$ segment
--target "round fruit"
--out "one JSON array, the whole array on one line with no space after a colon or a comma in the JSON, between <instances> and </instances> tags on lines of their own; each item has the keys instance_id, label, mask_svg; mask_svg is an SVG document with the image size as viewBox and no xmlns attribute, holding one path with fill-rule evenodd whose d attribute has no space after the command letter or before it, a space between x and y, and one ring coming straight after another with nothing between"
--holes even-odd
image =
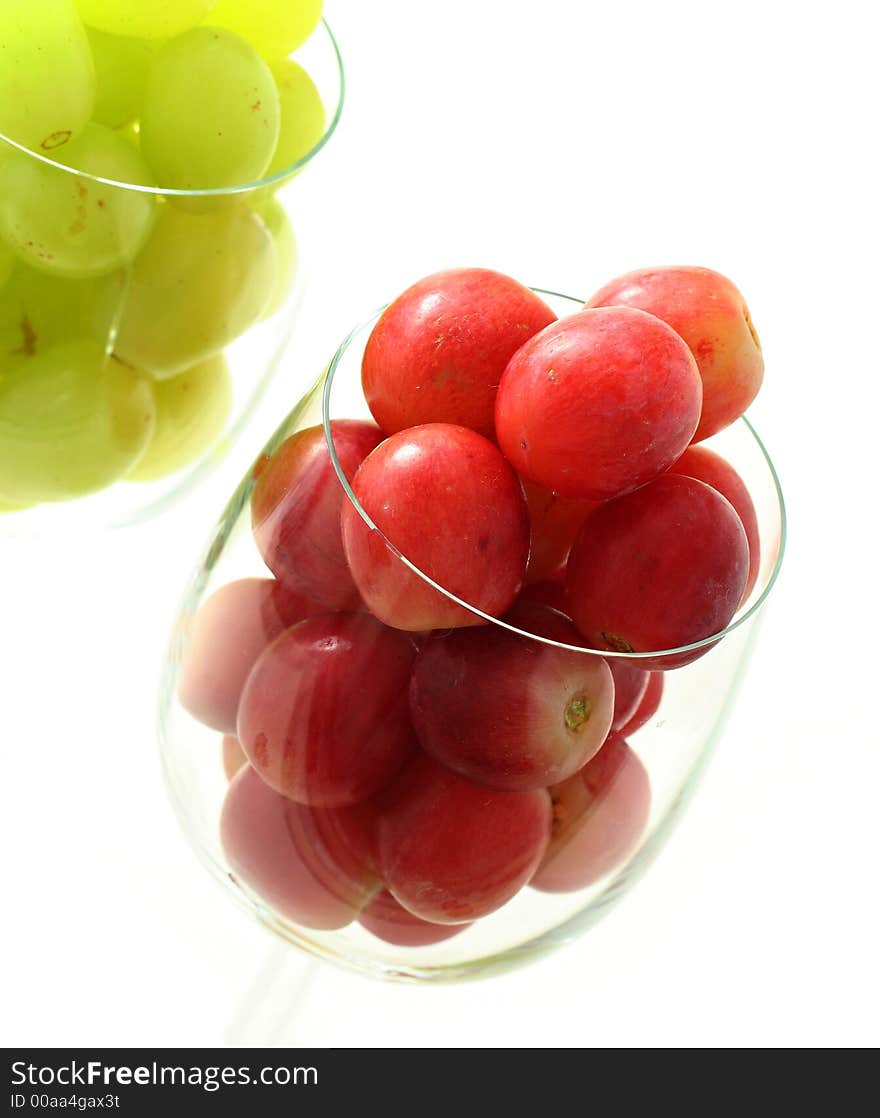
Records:
<instances>
[{"instance_id":1,"label":"round fruit","mask_svg":"<svg viewBox=\"0 0 880 1118\"><path fill-rule=\"evenodd\" d=\"M232 407L233 389L229 368L225 357L221 352L172 377L154 383L157 412L155 431L146 451L126 480L155 481L183 468L209 449L223 430Z\"/></svg>"},{"instance_id":2,"label":"round fruit","mask_svg":"<svg viewBox=\"0 0 880 1118\"><path fill-rule=\"evenodd\" d=\"M541 582L557 575L563 567L577 532L591 510L597 507L596 502L564 497L526 480L523 486L529 510L531 530L529 559L525 579L526 584Z\"/></svg>"},{"instance_id":3,"label":"round fruit","mask_svg":"<svg viewBox=\"0 0 880 1118\"><path fill-rule=\"evenodd\" d=\"M415 743L409 718L407 689L415 648L408 636L386 628L366 614L335 613L311 618L287 630L260 655L245 684L238 712L238 738L252 765L271 786L290 799L320 807L335 807L364 801L386 784L403 764Z\"/></svg>"},{"instance_id":4,"label":"round fruit","mask_svg":"<svg viewBox=\"0 0 880 1118\"><path fill-rule=\"evenodd\" d=\"M272 72L278 91L280 103L280 130L278 142L271 162L265 173L265 177L271 177L294 166L312 151L323 135L326 121L326 112L318 90L309 74L293 59L285 58L272 66Z\"/></svg>"},{"instance_id":5,"label":"round fruit","mask_svg":"<svg viewBox=\"0 0 880 1118\"><path fill-rule=\"evenodd\" d=\"M119 321L113 351L123 361L158 378L173 376L219 351L258 321L274 293L278 274L276 252L272 238L262 219L245 204L234 201L221 210L198 215L165 204L150 236L129 271L111 274L103 281L97 309L106 316L108 307Z\"/></svg>"},{"instance_id":6,"label":"round fruit","mask_svg":"<svg viewBox=\"0 0 880 1118\"><path fill-rule=\"evenodd\" d=\"M151 182L148 169L140 155L124 138L103 125L91 123L55 157L71 169L69 173L19 152L13 155L0 167L0 233L26 264L55 276L78 278L104 276L130 263L142 248L152 229L156 212L155 201L148 192L109 185L100 179L146 186Z\"/></svg>"},{"instance_id":7,"label":"round fruit","mask_svg":"<svg viewBox=\"0 0 880 1118\"><path fill-rule=\"evenodd\" d=\"M481 624L483 620L436 589L400 559L401 554L425 576L466 603L497 617L511 604L521 586L528 555L529 537L528 514L519 481L495 446L472 430L449 424L427 424L392 435L364 460L351 483L356 497L378 533L349 502L342 509L342 538L352 576L368 608L387 625L413 631Z\"/></svg>"},{"instance_id":8,"label":"round fruit","mask_svg":"<svg viewBox=\"0 0 880 1118\"><path fill-rule=\"evenodd\" d=\"M148 446L156 422L156 406L150 379L107 355L96 342L80 339L56 344L35 355L14 361L0 376L0 497L12 504L34 504L43 501L61 501L95 492L118 480L134 467Z\"/></svg>"},{"instance_id":9,"label":"round fruit","mask_svg":"<svg viewBox=\"0 0 880 1118\"><path fill-rule=\"evenodd\" d=\"M498 792L478 787L447 770L423 754L417 754L379 803L376 830L379 868L386 885L398 902L417 917L435 923L459 924L475 920L501 907L528 882L545 853L551 829L551 801L546 791Z\"/></svg>"},{"instance_id":10,"label":"round fruit","mask_svg":"<svg viewBox=\"0 0 880 1118\"><path fill-rule=\"evenodd\" d=\"M664 674L660 671L648 672L648 683L639 705L631 719L622 726L619 732L621 736L629 737L653 718L659 708L662 699L664 688Z\"/></svg>"},{"instance_id":11,"label":"round fruit","mask_svg":"<svg viewBox=\"0 0 880 1118\"><path fill-rule=\"evenodd\" d=\"M623 864L637 846L649 817L651 795L648 774L637 756L620 736L614 734L593 760L562 785L549 789L553 805L553 833L545 856L531 883L534 888L549 892L570 892L594 883Z\"/></svg>"},{"instance_id":12,"label":"round fruit","mask_svg":"<svg viewBox=\"0 0 880 1118\"><path fill-rule=\"evenodd\" d=\"M630 306L651 313L669 324L686 342L696 359L703 385L702 413L693 441L698 442L727 426L743 413L757 394L763 380L763 357L759 341L744 299L732 282L713 270L697 267L662 267L631 272L607 284L588 301L587 307Z\"/></svg>"},{"instance_id":13,"label":"round fruit","mask_svg":"<svg viewBox=\"0 0 880 1118\"><path fill-rule=\"evenodd\" d=\"M226 584L207 599L194 617L181 668L179 699L186 710L204 724L230 735L235 733L239 702L244 684L260 653L287 628L306 617L323 612L323 607L283 588L273 579L248 578Z\"/></svg>"},{"instance_id":14,"label":"round fruit","mask_svg":"<svg viewBox=\"0 0 880 1118\"><path fill-rule=\"evenodd\" d=\"M755 585L759 573L761 556L759 529L756 511L748 490L736 471L726 460L705 446L690 446L668 472L692 477L709 485L729 501L739 516L745 531L749 548L749 572L742 600L746 601Z\"/></svg>"},{"instance_id":15,"label":"round fruit","mask_svg":"<svg viewBox=\"0 0 880 1118\"><path fill-rule=\"evenodd\" d=\"M265 57L271 60L283 58L304 43L314 30L321 18L322 0L216 0L208 19L211 24L230 29L249 41Z\"/></svg>"},{"instance_id":16,"label":"round fruit","mask_svg":"<svg viewBox=\"0 0 880 1118\"><path fill-rule=\"evenodd\" d=\"M516 352L503 375L496 400L495 419L497 437L503 453L523 477L564 496L596 500L612 498L638 488L664 472L680 456L692 438L700 414L701 386L696 363L686 345L669 326L644 312L624 307L582 311L547 327Z\"/></svg>"},{"instance_id":17,"label":"round fruit","mask_svg":"<svg viewBox=\"0 0 880 1118\"><path fill-rule=\"evenodd\" d=\"M416 917L396 901L391 893L383 889L360 914L359 922L365 929L378 938L398 946L413 947L427 946L450 938L465 930L470 924L435 924Z\"/></svg>"},{"instance_id":18,"label":"round fruit","mask_svg":"<svg viewBox=\"0 0 880 1118\"><path fill-rule=\"evenodd\" d=\"M742 597L748 570L748 543L738 515L728 501L708 485L688 477L668 474L638 491L608 503L591 514L575 542L568 561L566 585L571 617L592 647L620 652L660 652L691 644L720 633L732 618ZM706 646L690 652L640 661L642 668L679 667L709 650Z\"/></svg>"},{"instance_id":19,"label":"round fruit","mask_svg":"<svg viewBox=\"0 0 880 1118\"><path fill-rule=\"evenodd\" d=\"M266 785L252 768L246 766L230 781L221 815L221 840L233 877L253 891L277 914L307 927L327 930L341 928L352 922L381 887L369 851L368 821L362 809L323 810L293 803Z\"/></svg>"},{"instance_id":20,"label":"round fruit","mask_svg":"<svg viewBox=\"0 0 880 1118\"><path fill-rule=\"evenodd\" d=\"M467 426L490 438L494 436L494 403L498 385L508 361L522 344L557 317L535 293L507 276L486 269L458 268L428 276L405 291L384 312L370 335L363 357L362 381L365 398L380 427L389 434L418 424L440 422Z\"/></svg>"},{"instance_id":21,"label":"round fruit","mask_svg":"<svg viewBox=\"0 0 880 1118\"><path fill-rule=\"evenodd\" d=\"M212 26L196 28L165 43L151 64L145 92L140 123L140 147L161 186L178 190L218 189L258 181L271 162L278 141L281 118L279 96L271 71L253 47L234 33Z\"/></svg>"},{"instance_id":22,"label":"round fruit","mask_svg":"<svg viewBox=\"0 0 880 1118\"><path fill-rule=\"evenodd\" d=\"M531 603L547 606L561 613L567 617L569 608L565 592L564 577L565 572L563 567L561 578L530 583L524 587L519 596L515 605ZM583 643L579 635L576 643Z\"/></svg>"},{"instance_id":23,"label":"round fruit","mask_svg":"<svg viewBox=\"0 0 880 1118\"><path fill-rule=\"evenodd\" d=\"M614 710L611 730L617 732L634 717L640 705L648 685L650 673L636 664L623 659L611 658L608 663L614 682Z\"/></svg>"},{"instance_id":24,"label":"round fruit","mask_svg":"<svg viewBox=\"0 0 880 1118\"><path fill-rule=\"evenodd\" d=\"M85 31L70 0L4 0L0 5L0 134L54 159L62 147L80 133L91 117L95 106L95 69Z\"/></svg>"},{"instance_id":25,"label":"round fruit","mask_svg":"<svg viewBox=\"0 0 880 1118\"><path fill-rule=\"evenodd\" d=\"M256 542L266 564L284 584L326 604L329 609L354 608L360 600L343 551L340 517L343 504L349 502L333 466L323 426L314 426L288 437L267 460L259 461L251 501L252 525ZM344 474L351 480L364 458L382 441L382 434L372 423L350 420L336 420L331 423L334 450Z\"/></svg>"},{"instance_id":26,"label":"round fruit","mask_svg":"<svg viewBox=\"0 0 880 1118\"><path fill-rule=\"evenodd\" d=\"M566 780L600 749L611 727L615 686L607 663L598 655L561 649L517 635L496 625L437 634L422 647L414 668L409 691L413 726L425 751L441 763L475 783L499 790L539 789Z\"/></svg>"},{"instance_id":27,"label":"round fruit","mask_svg":"<svg viewBox=\"0 0 880 1118\"><path fill-rule=\"evenodd\" d=\"M156 39L164 39L178 35L201 22L214 6L215 0L75 0L81 17L89 26L114 34Z\"/></svg>"}]
</instances>

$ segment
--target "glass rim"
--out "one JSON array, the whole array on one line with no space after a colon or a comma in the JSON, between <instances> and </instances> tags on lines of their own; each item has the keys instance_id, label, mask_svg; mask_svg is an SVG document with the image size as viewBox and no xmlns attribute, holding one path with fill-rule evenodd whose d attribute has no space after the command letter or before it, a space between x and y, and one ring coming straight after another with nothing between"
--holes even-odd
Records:
<instances>
[{"instance_id":1,"label":"glass rim","mask_svg":"<svg viewBox=\"0 0 880 1118\"><path fill-rule=\"evenodd\" d=\"M332 464L347 499L370 530L376 532L392 553L416 576L447 599L490 624L498 626L519 637L535 640L554 648L637 664L651 660L651 666L663 669L656 663L666 659L670 660L715 644L754 617L764 604L777 580L786 548L787 532L787 516L784 497L776 468L762 440L749 420L743 415L734 423L743 424L759 450L772 479L778 508L779 524L779 544L772 569L757 599L745 610L733 618L723 630L694 642L668 649L639 652L594 649L580 645L572 645L526 630L485 612L457 596L419 569L376 525L358 500L338 458L332 435L330 406L334 379L340 364L356 337L375 322L389 305L385 304L351 330L336 351L323 376L322 407L322 426ZM530 287L534 293L583 305L584 300L540 287Z\"/></svg>"},{"instance_id":2,"label":"glass rim","mask_svg":"<svg viewBox=\"0 0 880 1118\"><path fill-rule=\"evenodd\" d=\"M339 83L339 93L333 113L316 144L296 161L271 175L251 182L215 188L184 189L133 183L103 177L79 170L25 146L10 138L0 131L0 151L4 145L39 162L79 179L123 190L155 196L163 196L177 198L216 198L247 194L262 188L277 186L308 164L328 142L336 130L344 106L346 95L346 81L344 65L339 45L326 19L322 17L318 25L325 32L336 61Z\"/></svg>"}]
</instances>

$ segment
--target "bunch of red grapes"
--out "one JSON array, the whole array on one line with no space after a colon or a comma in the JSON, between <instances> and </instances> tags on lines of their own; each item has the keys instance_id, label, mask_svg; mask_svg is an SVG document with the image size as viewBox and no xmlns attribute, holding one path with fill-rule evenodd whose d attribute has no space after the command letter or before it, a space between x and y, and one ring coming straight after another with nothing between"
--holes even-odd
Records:
<instances>
[{"instance_id":1,"label":"bunch of red grapes","mask_svg":"<svg viewBox=\"0 0 880 1118\"><path fill-rule=\"evenodd\" d=\"M502 906L526 885L549 892L577 891L622 865L640 842L650 811L649 777L627 739L654 716L662 699L663 673L705 654L751 592L760 564L757 518L747 490L729 463L697 443L739 418L760 388L764 362L743 298L731 282L706 268L678 267L631 272L601 289L581 312L559 319L537 294L506 276L480 269L456 269L422 279L384 310L369 338L362 362L362 385L374 422L334 420L332 448L361 508L344 494L322 427L299 431L256 465L251 509L255 541L272 576L228 583L204 604L195 620L182 675L181 701L194 716L222 733L230 783L222 812L221 839L233 875L277 914L305 927L334 930L355 921L388 942L415 947L445 939ZM655 653L640 659L605 657L607 653Z\"/></svg>"}]
</instances>

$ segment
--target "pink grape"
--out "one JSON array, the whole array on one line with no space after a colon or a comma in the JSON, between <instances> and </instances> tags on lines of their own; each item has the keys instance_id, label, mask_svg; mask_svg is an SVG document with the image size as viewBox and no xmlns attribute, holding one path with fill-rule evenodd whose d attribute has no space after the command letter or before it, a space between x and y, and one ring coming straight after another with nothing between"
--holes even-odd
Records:
<instances>
[{"instance_id":1,"label":"pink grape","mask_svg":"<svg viewBox=\"0 0 880 1118\"><path fill-rule=\"evenodd\" d=\"M332 808L367 800L396 774L415 744L408 713L407 688L416 647L408 636L387 628L366 614L335 613L311 618L287 630L261 654L248 677L239 708L238 737L252 765L273 788L297 802Z\"/></svg>"}]
</instances>

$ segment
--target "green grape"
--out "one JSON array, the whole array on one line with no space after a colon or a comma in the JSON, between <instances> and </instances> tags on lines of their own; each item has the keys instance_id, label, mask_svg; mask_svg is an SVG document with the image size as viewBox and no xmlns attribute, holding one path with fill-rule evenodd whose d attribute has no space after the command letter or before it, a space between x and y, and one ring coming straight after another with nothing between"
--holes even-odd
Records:
<instances>
[{"instance_id":1,"label":"green grape","mask_svg":"<svg viewBox=\"0 0 880 1118\"><path fill-rule=\"evenodd\" d=\"M0 498L15 505L68 499L104 488L131 470L148 445L155 425L156 409L150 379L105 355L100 346L86 339L61 344L32 359L21 361L0 376Z\"/></svg>"},{"instance_id":2,"label":"green grape","mask_svg":"<svg viewBox=\"0 0 880 1118\"><path fill-rule=\"evenodd\" d=\"M232 405L232 388L228 364L221 352L175 376L156 383L154 387L157 406L157 423L148 449L127 478L136 481L153 481L175 472L201 455L215 440L225 427Z\"/></svg>"},{"instance_id":3,"label":"green grape","mask_svg":"<svg viewBox=\"0 0 880 1118\"><path fill-rule=\"evenodd\" d=\"M114 308L108 305L100 315L96 303L98 291L96 281L58 278L29 268L19 262L8 282L0 291L0 370L26 356L36 356L57 343L87 335L104 346L110 334L114 316Z\"/></svg>"},{"instance_id":4,"label":"green grape","mask_svg":"<svg viewBox=\"0 0 880 1118\"><path fill-rule=\"evenodd\" d=\"M298 264L298 249L295 235L286 211L276 198L261 200L254 208L263 220L272 238L275 247L277 264L276 279L273 293L262 315L264 319L268 318L281 308L287 299L293 287Z\"/></svg>"},{"instance_id":5,"label":"green grape","mask_svg":"<svg viewBox=\"0 0 880 1118\"><path fill-rule=\"evenodd\" d=\"M127 124L140 115L149 68L156 51L156 44L148 40L123 37L89 29L88 35L96 70L96 98L93 120L116 130Z\"/></svg>"},{"instance_id":6,"label":"green grape","mask_svg":"<svg viewBox=\"0 0 880 1118\"><path fill-rule=\"evenodd\" d=\"M267 59L274 60L284 57L304 43L314 30L321 18L322 0L217 0L209 21L212 25L232 30L247 40Z\"/></svg>"},{"instance_id":7,"label":"green grape","mask_svg":"<svg viewBox=\"0 0 880 1118\"><path fill-rule=\"evenodd\" d=\"M198 25L213 8L215 0L75 0L82 18L91 27L112 34L142 38L161 39L172 37Z\"/></svg>"},{"instance_id":8,"label":"green grape","mask_svg":"<svg viewBox=\"0 0 880 1118\"><path fill-rule=\"evenodd\" d=\"M0 133L31 149L52 155L80 132L91 116L95 98L95 75L89 44L72 0L1 0L0 5Z\"/></svg>"},{"instance_id":9,"label":"green grape","mask_svg":"<svg viewBox=\"0 0 880 1118\"><path fill-rule=\"evenodd\" d=\"M0 13L0 133L25 146L50 155L80 132L91 115L95 96L95 75L87 38L71 0L2 0Z\"/></svg>"},{"instance_id":10,"label":"green grape","mask_svg":"<svg viewBox=\"0 0 880 1118\"><path fill-rule=\"evenodd\" d=\"M123 138L103 125L89 124L79 138L67 145L62 156L66 165L86 175L72 174L19 153L0 166L0 234L26 263L49 273L73 277L103 275L125 264L136 255L149 233L155 210L155 199L148 193L102 184L87 175L148 186L149 174L140 154Z\"/></svg>"},{"instance_id":11,"label":"green grape","mask_svg":"<svg viewBox=\"0 0 880 1118\"><path fill-rule=\"evenodd\" d=\"M267 177L292 166L309 153L322 138L326 122L326 112L318 90L308 73L292 59L283 59L272 68L278 90L281 109L281 124L278 144L271 162L266 172Z\"/></svg>"},{"instance_id":12,"label":"green grape","mask_svg":"<svg viewBox=\"0 0 880 1118\"><path fill-rule=\"evenodd\" d=\"M248 44L230 32L212 28L198 28L167 43L157 55L148 80L141 121L141 149L162 187L191 190L228 187L258 180L271 161L278 139L280 124L279 96L270 69Z\"/></svg>"},{"instance_id":13,"label":"green grape","mask_svg":"<svg viewBox=\"0 0 880 1118\"><path fill-rule=\"evenodd\" d=\"M259 319L274 291L277 266L273 241L262 219L244 204L239 202L208 214L194 214L165 205L154 231L132 267L130 277L107 277L98 311L106 315L106 305L122 307L113 351L125 362L161 378L174 375L222 349Z\"/></svg>"}]
</instances>

